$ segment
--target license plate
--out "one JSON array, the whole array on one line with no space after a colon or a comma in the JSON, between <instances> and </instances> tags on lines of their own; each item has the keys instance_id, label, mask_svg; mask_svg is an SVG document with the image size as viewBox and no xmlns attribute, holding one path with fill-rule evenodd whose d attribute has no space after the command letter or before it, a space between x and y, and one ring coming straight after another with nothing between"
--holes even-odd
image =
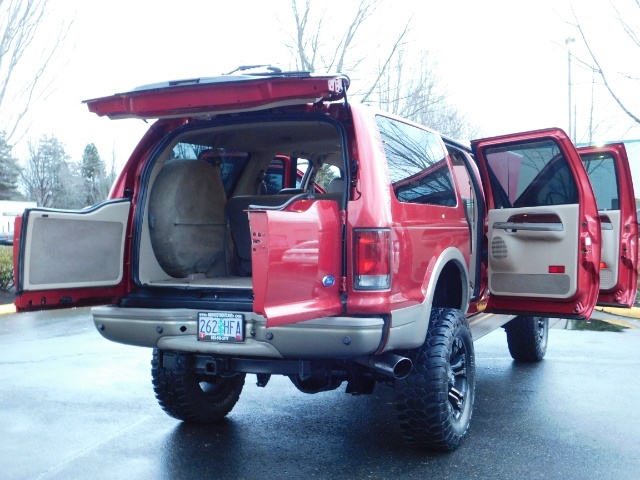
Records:
<instances>
[{"instance_id":1,"label":"license plate","mask_svg":"<svg viewBox=\"0 0 640 480\"><path fill-rule=\"evenodd\" d=\"M217 312L199 312L198 317L198 340L203 341L226 342L231 343L244 341L244 315L231 313Z\"/></svg>"}]
</instances>

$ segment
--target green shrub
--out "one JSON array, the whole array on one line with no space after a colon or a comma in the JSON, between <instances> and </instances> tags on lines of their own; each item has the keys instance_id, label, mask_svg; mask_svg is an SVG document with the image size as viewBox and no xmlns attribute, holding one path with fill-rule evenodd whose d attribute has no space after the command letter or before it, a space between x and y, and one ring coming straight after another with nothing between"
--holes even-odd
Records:
<instances>
[{"instance_id":1,"label":"green shrub","mask_svg":"<svg viewBox=\"0 0 640 480\"><path fill-rule=\"evenodd\" d=\"M9 246L0 246L0 289L5 291L10 289L14 285L13 264L13 247Z\"/></svg>"}]
</instances>

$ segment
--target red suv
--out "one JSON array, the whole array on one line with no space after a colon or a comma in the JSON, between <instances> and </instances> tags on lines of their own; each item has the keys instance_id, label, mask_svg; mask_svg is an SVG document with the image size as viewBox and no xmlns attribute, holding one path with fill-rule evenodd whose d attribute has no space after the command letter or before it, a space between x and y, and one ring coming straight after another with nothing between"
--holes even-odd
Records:
<instances>
[{"instance_id":1,"label":"red suv","mask_svg":"<svg viewBox=\"0 0 640 480\"><path fill-rule=\"evenodd\" d=\"M635 297L638 230L633 188L623 145L579 153L561 130L552 129L473 141L470 148L414 123L347 100L347 76L273 72L186 80L146 86L130 92L87 101L89 111L112 118L158 119L139 143L113 187L108 201L78 212L30 208L17 223L17 307L20 311L86 305L104 305L91 309L96 327L107 340L152 348L153 389L160 404L169 415L188 422L217 422L230 412L240 397L246 374L256 374L258 386L266 386L272 374L286 375L302 392L313 393L334 389L346 382L346 393L367 394L380 382L394 388L400 425L408 443L446 451L456 448L466 435L474 401L475 366L473 340L504 326L511 354L518 361L540 361L546 352L549 316L588 319L596 302L630 307ZM588 177L599 178L595 195ZM600 273L608 274L599 291Z\"/></svg>"}]
</instances>

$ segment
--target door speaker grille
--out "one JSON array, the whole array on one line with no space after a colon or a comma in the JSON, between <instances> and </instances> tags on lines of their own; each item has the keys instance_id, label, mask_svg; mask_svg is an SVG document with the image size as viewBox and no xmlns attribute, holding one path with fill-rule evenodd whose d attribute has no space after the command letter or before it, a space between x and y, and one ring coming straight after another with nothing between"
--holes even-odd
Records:
<instances>
[{"instance_id":1,"label":"door speaker grille","mask_svg":"<svg viewBox=\"0 0 640 480\"><path fill-rule=\"evenodd\" d=\"M507 245L501 237L493 237L491 245L491 253L493 258L498 259L503 259L507 258Z\"/></svg>"}]
</instances>

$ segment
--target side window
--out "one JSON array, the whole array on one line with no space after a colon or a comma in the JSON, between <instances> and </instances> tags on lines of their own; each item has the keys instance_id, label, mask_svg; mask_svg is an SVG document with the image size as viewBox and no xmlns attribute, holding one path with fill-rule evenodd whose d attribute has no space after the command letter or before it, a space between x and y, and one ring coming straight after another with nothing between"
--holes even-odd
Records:
<instances>
[{"instance_id":1,"label":"side window","mask_svg":"<svg viewBox=\"0 0 640 480\"><path fill-rule=\"evenodd\" d=\"M326 164L322 164L316 173L312 186L315 193L323 193L328 192L331 181L336 178L342 178L342 170L334 165ZM302 186L307 180L310 167L310 162L306 159L298 158L297 161L296 188L302 188Z\"/></svg>"},{"instance_id":2,"label":"side window","mask_svg":"<svg viewBox=\"0 0 640 480\"><path fill-rule=\"evenodd\" d=\"M275 157L270 163L270 165L265 174L264 183L266 187L266 194L269 195L277 194L284 186L285 165L283 160Z\"/></svg>"},{"instance_id":3,"label":"side window","mask_svg":"<svg viewBox=\"0 0 640 480\"><path fill-rule=\"evenodd\" d=\"M453 174L456 186L463 200L465 208L465 214L468 222L474 225L476 220L477 212L477 202L475 190L471 180L471 177L463 158L464 153L449 147L449 152L453 168Z\"/></svg>"},{"instance_id":4,"label":"side window","mask_svg":"<svg viewBox=\"0 0 640 480\"><path fill-rule=\"evenodd\" d=\"M555 141L551 140L543 140L516 144L512 146L489 147L484 150L484 155L487 160L495 207L500 208L546 206L578 203L578 194L576 184L567 162Z\"/></svg>"},{"instance_id":5,"label":"side window","mask_svg":"<svg viewBox=\"0 0 640 480\"><path fill-rule=\"evenodd\" d=\"M596 198L598 210L619 210L619 204L618 181L613 157L606 152L601 154L591 154L582 156L582 160L586 170Z\"/></svg>"},{"instance_id":6,"label":"side window","mask_svg":"<svg viewBox=\"0 0 640 480\"><path fill-rule=\"evenodd\" d=\"M314 184L315 186L320 188L321 191L328 192L331 181L337 178L341 178L342 176L341 170L337 166L326 164L322 164L318 170L315 177Z\"/></svg>"},{"instance_id":7,"label":"side window","mask_svg":"<svg viewBox=\"0 0 640 480\"><path fill-rule=\"evenodd\" d=\"M384 147L393 189L397 199L401 202L450 206L456 206L456 198L451 174L446 159L446 152L436 135L420 128L384 117L378 116L377 121Z\"/></svg>"}]
</instances>

